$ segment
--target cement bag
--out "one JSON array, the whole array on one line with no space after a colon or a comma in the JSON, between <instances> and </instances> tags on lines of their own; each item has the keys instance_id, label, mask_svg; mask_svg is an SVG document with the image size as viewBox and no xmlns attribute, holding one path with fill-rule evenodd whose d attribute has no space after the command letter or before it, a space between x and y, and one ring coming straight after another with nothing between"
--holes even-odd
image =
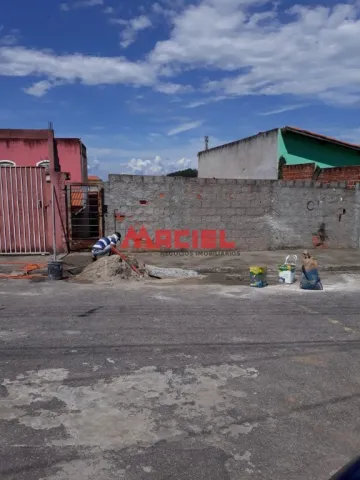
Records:
<instances>
[{"instance_id":1,"label":"cement bag","mask_svg":"<svg viewBox=\"0 0 360 480\"><path fill-rule=\"evenodd\" d=\"M306 270L303 266L302 268L302 274L300 283L300 287L301 289L310 290L323 290L323 288L319 275L317 268L312 268L314 269Z\"/></svg>"}]
</instances>

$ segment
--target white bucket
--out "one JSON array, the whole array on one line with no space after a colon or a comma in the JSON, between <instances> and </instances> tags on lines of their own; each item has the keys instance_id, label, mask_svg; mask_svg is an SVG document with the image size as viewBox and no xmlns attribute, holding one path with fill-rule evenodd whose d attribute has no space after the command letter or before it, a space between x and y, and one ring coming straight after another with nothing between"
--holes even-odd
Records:
<instances>
[{"instance_id":1,"label":"white bucket","mask_svg":"<svg viewBox=\"0 0 360 480\"><path fill-rule=\"evenodd\" d=\"M283 283L287 284L291 284L295 282L295 272L290 270L286 271L280 271L279 274L279 280Z\"/></svg>"},{"instance_id":2,"label":"white bucket","mask_svg":"<svg viewBox=\"0 0 360 480\"><path fill-rule=\"evenodd\" d=\"M286 284L290 284L294 283L296 278L295 276L295 272L297 257L296 255L288 255L285 260L284 264L279 268L279 281Z\"/></svg>"}]
</instances>

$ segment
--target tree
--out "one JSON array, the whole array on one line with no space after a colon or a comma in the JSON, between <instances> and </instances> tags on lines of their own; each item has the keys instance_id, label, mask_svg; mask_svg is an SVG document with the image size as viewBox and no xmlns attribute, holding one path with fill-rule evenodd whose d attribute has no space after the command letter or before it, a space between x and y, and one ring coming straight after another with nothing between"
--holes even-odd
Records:
<instances>
[{"instance_id":1,"label":"tree","mask_svg":"<svg viewBox=\"0 0 360 480\"><path fill-rule=\"evenodd\" d=\"M198 175L198 170L189 168L187 169L174 172L173 172L167 175L168 176L172 177L176 176L189 177L197 177Z\"/></svg>"}]
</instances>

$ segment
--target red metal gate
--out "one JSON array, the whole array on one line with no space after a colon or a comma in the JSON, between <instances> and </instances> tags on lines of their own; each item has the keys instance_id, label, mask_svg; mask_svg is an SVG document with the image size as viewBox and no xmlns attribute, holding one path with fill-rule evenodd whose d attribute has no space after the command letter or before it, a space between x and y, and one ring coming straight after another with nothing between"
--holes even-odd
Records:
<instances>
[{"instance_id":1,"label":"red metal gate","mask_svg":"<svg viewBox=\"0 0 360 480\"><path fill-rule=\"evenodd\" d=\"M46 232L46 210L44 202L44 196L46 181L46 173L44 168L38 167L0 167L0 254L38 254L47 253Z\"/></svg>"}]
</instances>

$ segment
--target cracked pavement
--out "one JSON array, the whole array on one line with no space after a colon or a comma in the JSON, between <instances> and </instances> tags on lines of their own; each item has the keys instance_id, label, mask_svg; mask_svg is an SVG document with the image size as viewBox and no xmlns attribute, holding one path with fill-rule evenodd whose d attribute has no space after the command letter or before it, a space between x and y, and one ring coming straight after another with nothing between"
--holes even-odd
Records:
<instances>
[{"instance_id":1,"label":"cracked pavement","mask_svg":"<svg viewBox=\"0 0 360 480\"><path fill-rule=\"evenodd\" d=\"M72 284L64 282L31 283L26 281L0 281L0 478L6 480L136 480L204 480L227 479L328 480L331 475L360 451L360 425L357 417L360 403L360 324L358 310L358 276L352 275L352 288L333 287L321 292L300 292L296 288L283 286L258 290L243 286L177 284L173 282L148 285L124 283L115 287Z\"/></svg>"}]
</instances>

